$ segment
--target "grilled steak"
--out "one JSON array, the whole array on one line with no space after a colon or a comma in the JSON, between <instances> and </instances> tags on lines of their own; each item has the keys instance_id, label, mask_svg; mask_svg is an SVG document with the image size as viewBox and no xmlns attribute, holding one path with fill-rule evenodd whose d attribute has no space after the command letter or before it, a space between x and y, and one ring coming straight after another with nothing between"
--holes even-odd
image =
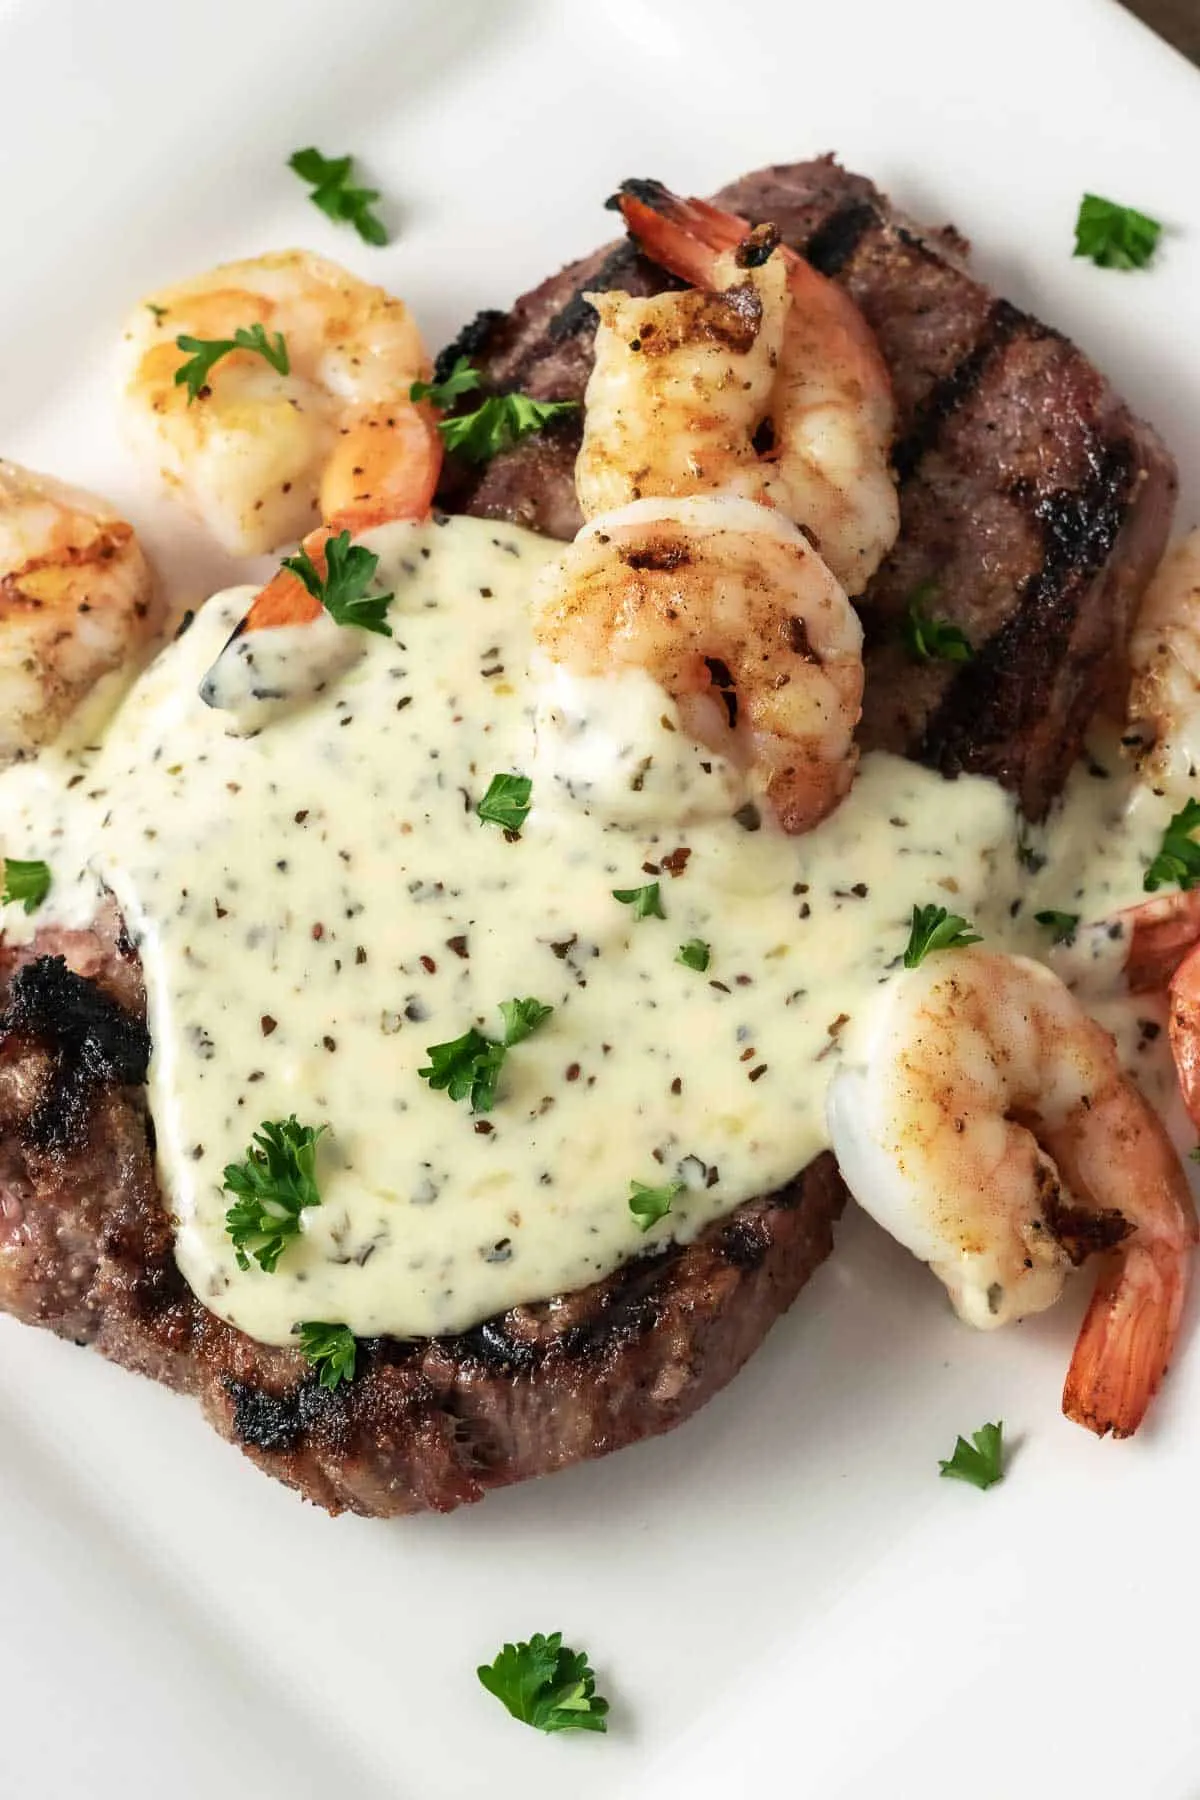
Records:
<instances>
[{"instance_id":1,"label":"grilled steak","mask_svg":"<svg viewBox=\"0 0 1200 1800\"><path fill-rule=\"evenodd\" d=\"M896 212L872 184L825 159L756 172L722 191L717 201L754 222L773 221L790 244L848 289L875 331L892 376L899 416L895 461L903 507L900 539L863 597L867 670L861 744L910 754L950 775L964 770L990 775L1018 793L1027 816L1041 819L1076 759L1087 722L1116 685L1133 608L1166 544L1176 487L1173 461L1152 431L1134 417L1069 340L996 296L966 272L964 241L953 231L927 234ZM442 356L442 373L462 351L472 355L495 391L521 389L540 399L580 399L589 373L595 316L583 293L615 287L642 294L675 284L625 241L572 265L502 313L483 313ZM448 467L442 491L445 504L567 538L581 523L572 484L580 421L568 418L476 472ZM902 634L910 599L925 583L931 610L962 627L977 652L970 663L913 663Z\"/></svg>"},{"instance_id":2,"label":"grilled steak","mask_svg":"<svg viewBox=\"0 0 1200 1800\"><path fill-rule=\"evenodd\" d=\"M199 1398L211 1422L267 1471L326 1508L383 1516L474 1501L490 1489L604 1453L682 1422L736 1372L829 1250L845 1191L828 1155L779 1192L744 1204L693 1242L642 1258L579 1293L512 1310L452 1339L362 1342L355 1382L329 1393L299 1352L263 1346L221 1322L194 1299L174 1264L170 1223L157 1184L143 1084L148 1048L140 969L111 908L86 932L45 931L29 951L0 947L0 1306ZM1068 342L989 294L966 274L955 234L920 235L866 182L827 160L748 176L721 197L751 219L774 218L788 239L849 287L880 336L901 409L902 538L869 593L866 741L908 750L946 770L983 769L1017 789L1032 816L1046 809L1120 660L1131 610L1168 533L1174 477L1169 457ZM483 314L444 356L443 370L462 349L479 358L492 386L577 399L589 373L593 316L581 291L609 285L649 293L672 283L626 243L566 269L504 314ZM579 523L571 477L579 426L569 419L476 472L448 469L444 503L568 537ZM981 651L974 664L913 669L897 647L897 626L915 584L938 581L937 612L961 622Z\"/></svg>"},{"instance_id":3,"label":"grilled steak","mask_svg":"<svg viewBox=\"0 0 1200 1800\"><path fill-rule=\"evenodd\" d=\"M217 1319L196 1300L175 1267L170 1224L158 1189L143 1086L149 1049L139 968L111 910L88 932L46 932L33 951L0 955L0 1306L27 1323L42 1325L200 1399L211 1422L265 1469L329 1510L385 1516L476 1501L493 1487L542 1474L668 1429L693 1413L738 1370L832 1246L831 1228L845 1197L831 1157L825 1155L786 1189L744 1205L686 1247L668 1247L573 1295L507 1312L460 1336L415 1342L361 1341L355 1382L327 1392L299 1352L263 1346Z\"/></svg>"}]
</instances>

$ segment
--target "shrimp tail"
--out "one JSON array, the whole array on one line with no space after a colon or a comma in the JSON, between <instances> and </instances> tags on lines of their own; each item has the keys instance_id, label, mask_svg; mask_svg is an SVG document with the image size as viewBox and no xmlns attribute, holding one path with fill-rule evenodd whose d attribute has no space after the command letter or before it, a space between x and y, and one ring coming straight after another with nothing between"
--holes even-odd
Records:
<instances>
[{"instance_id":1,"label":"shrimp tail","mask_svg":"<svg viewBox=\"0 0 1200 1800\"><path fill-rule=\"evenodd\" d=\"M1169 1039L1184 1104L1194 1123L1200 1124L1200 949L1193 949L1180 965L1169 987L1170 1006L1168 1022Z\"/></svg>"},{"instance_id":2,"label":"shrimp tail","mask_svg":"<svg viewBox=\"0 0 1200 1800\"><path fill-rule=\"evenodd\" d=\"M1068 1418L1101 1436L1128 1437L1136 1431L1168 1368L1174 1348L1186 1290L1188 1260L1170 1245L1129 1245L1099 1279L1077 1341L1063 1391L1062 1411Z\"/></svg>"},{"instance_id":3,"label":"shrimp tail","mask_svg":"<svg viewBox=\"0 0 1200 1800\"><path fill-rule=\"evenodd\" d=\"M680 198L655 179L627 179L607 204L620 212L630 233L649 257L694 286L708 286L717 254L736 249L753 234L753 227L743 218L723 211L705 200Z\"/></svg>"}]
</instances>

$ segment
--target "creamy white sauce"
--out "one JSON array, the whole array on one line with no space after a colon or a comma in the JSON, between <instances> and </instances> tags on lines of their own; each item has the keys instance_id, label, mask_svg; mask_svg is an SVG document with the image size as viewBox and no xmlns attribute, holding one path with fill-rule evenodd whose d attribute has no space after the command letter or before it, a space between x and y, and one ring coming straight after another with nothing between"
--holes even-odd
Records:
<instances>
[{"instance_id":1,"label":"creamy white sauce","mask_svg":"<svg viewBox=\"0 0 1200 1800\"><path fill-rule=\"evenodd\" d=\"M1141 879L1172 805L1134 791L1115 750L1107 781L1079 769L1054 827L1021 836L1010 799L988 780L946 780L897 758L867 756L848 800L815 831L795 839L735 821L740 775L690 742L661 691L647 679L531 684L528 596L554 545L509 527L462 519L372 532L395 639L347 632L355 657L330 671L323 692L243 737L197 691L250 594L218 595L136 684L101 746L74 743L0 777L0 846L8 855L45 857L55 870L51 902L31 921L10 908L5 927L28 932L49 918L86 923L101 880L113 890L142 952L154 1046L149 1083L163 1186L176 1219L179 1266L205 1305L260 1340L286 1343L300 1319L346 1322L356 1334L421 1335L465 1328L507 1306L571 1290L789 1180L827 1144L823 1101L843 1033L904 950L913 904L941 904L972 919L990 941L1049 958L1049 936L1031 914L1049 906L1095 918L1142 899ZM272 1273L239 1270L225 1224L224 1165L241 1160L259 1123L292 1115L330 1129L318 1152L321 1198ZM554 1006L553 1018L507 1056L493 1112L477 1117L419 1078L430 1047L475 1027L499 1036L499 1002L529 995ZM1153 1097L1164 1104L1171 1085L1164 1043L1137 1023L1162 1018L1154 1002L1109 999L1101 1012ZM517 842L473 813L495 772L530 773L535 805ZM644 1236L627 1206L630 1182L685 1182L668 1216ZM656 880L667 917L637 920L611 893ZM678 946L695 937L711 944L711 967L700 973L676 961Z\"/></svg>"}]
</instances>

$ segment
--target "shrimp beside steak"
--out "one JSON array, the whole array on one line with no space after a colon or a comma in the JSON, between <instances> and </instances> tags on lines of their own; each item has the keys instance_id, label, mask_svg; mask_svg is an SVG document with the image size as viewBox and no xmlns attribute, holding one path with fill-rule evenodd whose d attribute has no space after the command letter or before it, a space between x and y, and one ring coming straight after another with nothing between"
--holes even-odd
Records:
<instances>
[{"instance_id":1,"label":"shrimp beside steak","mask_svg":"<svg viewBox=\"0 0 1200 1800\"><path fill-rule=\"evenodd\" d=\"M1099 1434L1126 1436L1136 1430L1172 1358L1197 1231L1187 1180L1160 1119L1120 1067L1113 1040L1049 969L1029 959L970 949L934 954L916 969L897 972L829 1091L828 1114L833 1145L847 1183L864 1208L941 1278L960 1317L985 1329L1043 1310L1059 1297L1070 1268L1095 1251L1107 1257L1072 1358L1062 1401L1066 1415Z\"/></svg>"}]
</instances>

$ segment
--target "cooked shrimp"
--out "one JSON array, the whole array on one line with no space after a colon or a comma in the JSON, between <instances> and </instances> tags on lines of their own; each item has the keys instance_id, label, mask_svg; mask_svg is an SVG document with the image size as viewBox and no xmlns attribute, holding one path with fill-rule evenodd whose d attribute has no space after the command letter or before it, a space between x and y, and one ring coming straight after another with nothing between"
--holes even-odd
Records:
<instances>
[{"instance_id":1,"label":"cooked shrimp","mask_svg":"<svg viewBox=\"0 0 1200 1800\"><path fill-rule=\"evenodd\" d=\"M0 460L0 765L31 755L57 733L68 715L100 678L130 661L154 625L152 577L133 531L102 499Z\"/></svg>"},{"instance_id":2,"label":"cooked shrimp","mask_svg":"<svg viewBox=\"0 0 1200 1800\"><path fill-rule=\"evenodd\" d=\"M779 515L749 501L698 495L681 501L644 500L596 518L583 530L550 576L534 615L534 639L548 658L580 675L607 675L629 667L646 671L676 701L685 730L746 768L751 791L761 797L786 831L803 832L830 811L849 788L857 759L853 739L863 692L862 627L840 586L800 532Z\"/></svg>"},{"instance_id":3,"label":"cooked shrimp","mask_svg":"<svg viewBox=\"0 0 1200 1800\"><path fill-rule=\"evenodd\" d=\"M620 206L630 230L651 257L704 290L639 298L620 293L588 295L600 318L576 483L585 518L643 496L726 492L776 507L805 530L848 593L859 594L898 534L898 500L888 461L895 414L888 375L868 325L847 295L779 241L772 227L758 229L701 201L681 201L657 184L637 182L621 195Z\"/></svg>"},{"instance_id":4,"label":"cooked shrimp","mask_svg":"<svg viewBox=\"0 0 1200 1800\"><path fill-rule=\"evenodd\" d=\"M1127 1436L1137 1428L1171 1360L1197 1231L1187 1181L1161 1122L1119 1065L1114 1042L1048 968L1023 958L970 949L932 955L918 968L893 976L830 1088L828 1113L833 1145L845 1178L863 1207L942 1279L961 1318L989 1328L1043 1309L1059 1298L1069 1269L1093 1252L1110 1253L1076 1344L1062 1399L1066 1415L1096 1432Z\"/></svg>"},{"instance_id":5,"label":"cooked shrimp","mask_svg":"<svg viewBox=\"0 0 1200 1800\"><path fill-rule=\"evenodd\" d=\"M1146 778L1162 791L1183 798L1196 793L1200 764L1200 531L1195 531L1168 551L1143 598L1130 642L1129 736L1142 744L1141 767Z\"/></svg>"},{"instance_id":6,"label":"cooked shrimp","mask_svg":"<svg viewBox=\"0 0 1200 1800\"><path fill-rule=\"evenodd\" d=\"M155 294L136 309L127 331L131 369L125 392L130 426L138 447L228 550L240 554L259 554L304 535L319 524L358 531L383 519L418 516L429 508L440 465L440 443L432 410L409 399L410 384L429 375L428 359L415 323L404 303L311 252L286 251L224 266ZM189 354L175 342L181 334L207 341L232 339L238 329L258 326L284 337L288 369L284 374L254 350L236 349L219 358L194 402L175 377Z\"/></svg>"}]
</instances>

